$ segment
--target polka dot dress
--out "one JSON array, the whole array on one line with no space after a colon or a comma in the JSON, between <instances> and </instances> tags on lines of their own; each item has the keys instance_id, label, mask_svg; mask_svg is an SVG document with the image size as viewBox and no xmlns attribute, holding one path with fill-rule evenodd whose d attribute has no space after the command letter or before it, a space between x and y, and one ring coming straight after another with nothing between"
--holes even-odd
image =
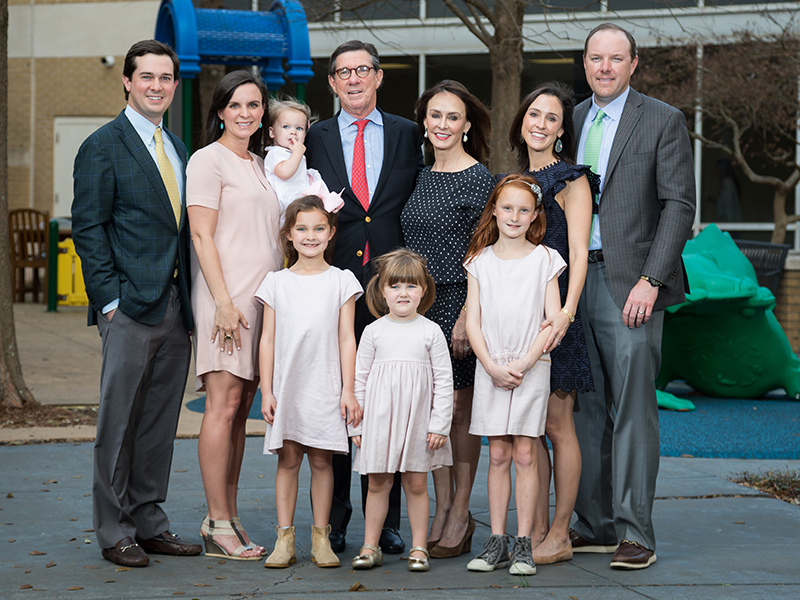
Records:
<instances>
[{"instance_id":1,"label":"polka dot dress","mask_svg":"<svg viewBox=\"0 0 800 600\"><path fill-rule=\"evenodd\" d=\"M462 265L474 228L495 185L495 180L483 164L478 163L462 171L456 172L434 172L428 166L419 174L416 186L401 215L403 235L407 246L424 256L428 262L428 268L437 286L437 299L426 316L441 327L449 346L453 327L466 300L467 288L467 277ZM464 360L453 360L451 349L451 359L453 363L455 390L473 385L475 369L474 353Z\"/></svg>"}]
</instances>

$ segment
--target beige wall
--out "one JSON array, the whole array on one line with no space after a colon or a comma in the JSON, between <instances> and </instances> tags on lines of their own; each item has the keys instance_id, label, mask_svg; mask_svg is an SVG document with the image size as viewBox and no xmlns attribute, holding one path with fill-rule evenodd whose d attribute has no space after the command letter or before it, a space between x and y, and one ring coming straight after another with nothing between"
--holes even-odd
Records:
<instances>
[{"instance_id":1,"label":"beige wall","mask_svg":"<svg viewBox=\"0 0 800 600\"><path fill-rule=\"evenodd\" d=\"M9 59L8 64L9 74L8 101L8 187L9 209L30 207L30 162L31 136L30 132L31 114L31 78L30 73L31 59Z\"/></svg>"},{"instance_id":2,"label":"beige wall","mask_svg":"<svg viewBox=\"0 0 800 600\"><path fill-rule=\"evenodd\" d=\"M126 2L97 0L9 0L9 105L8 124L9 177L8 186L10 208L30 207L53 211L54 118L64 116L115 116L125 105L121 78L124 55L131 43L153 36L159 1L149 0ZM116 62L112 68L104 67L99 58L108 55L115 56Z\"/></svg>"},{"instance_id":3,"label":"beige wall","mask_svg":"<svg viewBox=\"0 0 800 600\"><path fill-rule=\"evenodd\" d=\"M53 211L53 186L54 118L58 116L115 116L125 105L121 78L123 57L116 57L116 64L111 68L104 67L97 58L9 59L9 208L31 207L41 210Z\"/></svg>"}]
</instances>

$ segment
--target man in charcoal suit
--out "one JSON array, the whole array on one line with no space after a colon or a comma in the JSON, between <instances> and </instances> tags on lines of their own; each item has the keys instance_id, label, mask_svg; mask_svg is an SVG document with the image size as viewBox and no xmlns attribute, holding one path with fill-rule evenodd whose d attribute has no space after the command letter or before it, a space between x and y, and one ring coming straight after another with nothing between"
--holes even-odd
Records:
<instances>
[{"instance_id":1,"label":"man in charcoal suit","mask_svg":"<svg viewBox=\"0 0 800 600\"><path fill-rule=\"evenodd\" d=\"M652 513L659 462L658 412L654 382L660 367L661 338L665 307L683 302L687 288L681 254L692 227L695 211L695 190L692 154L684 115L673 107L639 93L628 85L638 63L635 39L628 31L607 22L592 30L585 41L584 66L593 95L575 108L575 125L579 136L578 163L589 164L601 178L601 192L596 201L598 211L593 220L586 284L580 303L596 392L578 395L580 409L574 420L581 448L582 471L575 511L578 518L569 534L574 552L613 552L611 568L643 569L656 561Z\"/></svg>"}]
</instances>

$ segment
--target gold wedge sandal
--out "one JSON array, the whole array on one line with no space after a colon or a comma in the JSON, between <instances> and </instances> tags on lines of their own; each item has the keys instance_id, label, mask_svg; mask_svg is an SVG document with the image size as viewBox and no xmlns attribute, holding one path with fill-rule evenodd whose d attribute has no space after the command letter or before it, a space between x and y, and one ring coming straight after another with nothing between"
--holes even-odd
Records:
<instances>
[{"instance_id":1,"label":"gold wedge sandal","mask_svg":"<svg viewBox=\"0 0 800 600\"><path fill-rule=\"evenodd\" d=\"M250 561L261 560L262 555L248 556L240 556L245 552L252 549L247 547L243 537L232 521L216 520L211 520L207 515L203 521L200 531L205 545L205 556L230 559L235 560L243 560ZM219 543L214 540L214 535L219 536L235 536L238 540L240 544L234 551L230 553L223 548Z\"/></svg>"}]
</instances>

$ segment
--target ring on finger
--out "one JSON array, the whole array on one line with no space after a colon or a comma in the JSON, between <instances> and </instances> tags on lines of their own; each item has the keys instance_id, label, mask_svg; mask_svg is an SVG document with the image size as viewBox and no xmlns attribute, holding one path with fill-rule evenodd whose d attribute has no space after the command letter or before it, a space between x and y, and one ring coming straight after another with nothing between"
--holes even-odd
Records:
<instances>
[{"instance_id":1,"label":"ring on finger","mask_svg":"<svg viewBox=\"0 0 800 600\"><path fill-rule=\"evenodd\" d=\"M645 314L645 311L641 310L638 310L638 314L643 315Z\"/></svg>"},{"instance_id":2,"label":"ring on finger","mask_svg":"<svg viewBox=\"0 0 800 600\"><path fill-rule=\"evenodd\" d=\"M225 340L232 340L233 338L233 336L226 334L224 337Z\"/></svg>"}]
</instances>

